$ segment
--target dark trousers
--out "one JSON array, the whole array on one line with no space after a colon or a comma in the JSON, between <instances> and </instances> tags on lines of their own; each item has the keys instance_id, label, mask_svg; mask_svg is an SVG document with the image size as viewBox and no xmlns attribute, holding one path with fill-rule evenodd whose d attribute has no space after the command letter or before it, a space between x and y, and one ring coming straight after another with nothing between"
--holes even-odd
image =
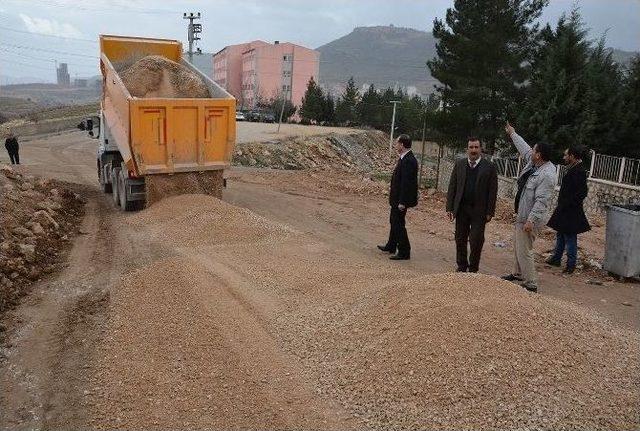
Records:
<instances>
[{"instance_id":1,"label":"dark trousers","mask_svg":"<svg viewBox=\"0 0 640 431\"><path fill-rule=\"evenodd\" d=\"M554 254L552 258L560 263L566 247L567 257L567 267L571 268L575 268L577 261L577 234L564 234L557 231L556 238L556 245Z\"/></svg>"},{"instance_id":2,"label":"dark trousers","mask_svg":"<svg viewBox=\"0 0 640 431\"><path fill-rule=\"evenodd\" d=\"M389 238L386 247L389 250L397 251L398 255L405 256L409 256L411 248L406 228L405 215L406 217L406 211L400 211L397 207L391 207L390 212L390 229Z\"/></svg>"},{"instance_id":3,"label":"dark trousers","mask_svg":"<svg viewBox=\"0 0 640 431\"><path fill-rule=\"evenodd\" d=\"M484 238L486 219L483 215L475 215L470 207L461 206L456 216L455 232L456 248L456 258L458 269L462 271L477 272L479 269L481 254L484 242ZM470 253L468 254L468 243L470 247Z\"/></svg>"},{"instance_id":4,"label":"dark trousers","mask_svg":"<svg viewBox=\"0 0 640 431\"><path fill-rule=\"evenodd\" d=\"M9 156L11 161L11 164L20 164L19 159L19 154L16 150L16 152L9 152Z\"/></svg>"}]
</instances>

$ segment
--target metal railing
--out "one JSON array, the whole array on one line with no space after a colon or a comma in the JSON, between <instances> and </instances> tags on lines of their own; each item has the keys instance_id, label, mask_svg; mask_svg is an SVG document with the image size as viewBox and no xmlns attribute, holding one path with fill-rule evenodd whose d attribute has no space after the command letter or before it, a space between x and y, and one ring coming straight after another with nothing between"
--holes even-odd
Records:
<instances>
[{"instance_id":1,"label":"metal railing","mask_svg":"<svg viewBox=\"0 0 640 431\"><path fill-rule=\"evenodd\" d=\"M619 157L593 153L592 151L592 157L590 171L590 178L598 179L635 186L640 186L640 159L636 159L624 157Z\"/></svg>"}]
</instances>

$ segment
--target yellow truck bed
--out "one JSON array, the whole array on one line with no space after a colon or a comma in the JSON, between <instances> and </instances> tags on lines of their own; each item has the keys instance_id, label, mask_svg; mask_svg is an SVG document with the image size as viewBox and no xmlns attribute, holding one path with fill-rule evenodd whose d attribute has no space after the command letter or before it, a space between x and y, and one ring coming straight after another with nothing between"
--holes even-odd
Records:
<instances>
[{"instance_id":1,"label":"yellow truck bed","mask_svg":"<svg viewBox=\"0 0 640 431\"><path fill-rule=\"evenodd\" d=\"M122 156L124 166L133 178L153 174L170 174L182 172L195 172L224 169L229 166L235 143L235 98L182 58L182 46L180 42L173 40L100 35L100 42L103 89L102 106L104 120ZM202 78L212 97L207 99L183 98L139 98L131 96L114 67L118 63L142 58L147 55L160 55L184 65Z\"/></svg>"}]
</instances>

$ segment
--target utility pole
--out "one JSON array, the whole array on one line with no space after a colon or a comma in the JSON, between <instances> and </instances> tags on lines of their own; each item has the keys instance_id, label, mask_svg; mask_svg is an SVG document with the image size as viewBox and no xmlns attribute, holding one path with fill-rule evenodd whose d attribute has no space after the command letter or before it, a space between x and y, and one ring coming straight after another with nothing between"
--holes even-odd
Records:
<instances>
[{"instance_id":1,"label":"utility pole","mask_svg":"<svg viewBox=\"0 0 640 431\"><path fill-rule=\"evenodd\" d=\"M401 103L401 101L391 101L389 102L393 104L393 108L392 121L390 135L389 148L390 153L392 150L393 141L395 124L396 110L397 104Z\"/></svg>"},{"instance_id":2,"label":"utility pole","mask_svg":"<svg viewBox=\"0 0 640 431\"><path fill-rule=\"evenodd\" d=\"M202 31L202 25L193 21L201 18L201 13L197 11L197 14L191 13L188 14L186 13L183 14L183 19L189 19L188 30L188 40L189 46L188 50L189 62L192 63L193 61L193 46L195 41L201 40L199 35Z\"/></svg>"},{"instance_id":3,"label":"utility pole","mask_svg":"<svg viewBox=\"0 0 640 431\"><path fill-rule=\"evenodd\" d=\"M419 177L418 184L422 186L422 176L424 159L425 145L426 128L427 118L427 111L425 108L424 115L424 121L422 135L422 145L420 163Z\"/></svg>"}]
</instances>

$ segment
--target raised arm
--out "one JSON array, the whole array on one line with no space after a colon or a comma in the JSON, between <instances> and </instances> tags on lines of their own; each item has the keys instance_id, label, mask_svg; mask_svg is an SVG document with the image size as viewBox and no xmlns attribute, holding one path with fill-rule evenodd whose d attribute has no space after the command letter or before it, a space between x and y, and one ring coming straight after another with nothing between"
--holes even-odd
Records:
<instances>
[{"instance_id":1,"label":"raised arm","mask_svg":"<svg viewBox=\"0 0 640 431\"><path fill-rule=\"evenodd\" d=\"M526 163L530 162L533 150L521 136L516 133L514 128L507 121L507 125L505 126L505 130L512 140L517 150Z\"/></svg>"}]
</instances>

